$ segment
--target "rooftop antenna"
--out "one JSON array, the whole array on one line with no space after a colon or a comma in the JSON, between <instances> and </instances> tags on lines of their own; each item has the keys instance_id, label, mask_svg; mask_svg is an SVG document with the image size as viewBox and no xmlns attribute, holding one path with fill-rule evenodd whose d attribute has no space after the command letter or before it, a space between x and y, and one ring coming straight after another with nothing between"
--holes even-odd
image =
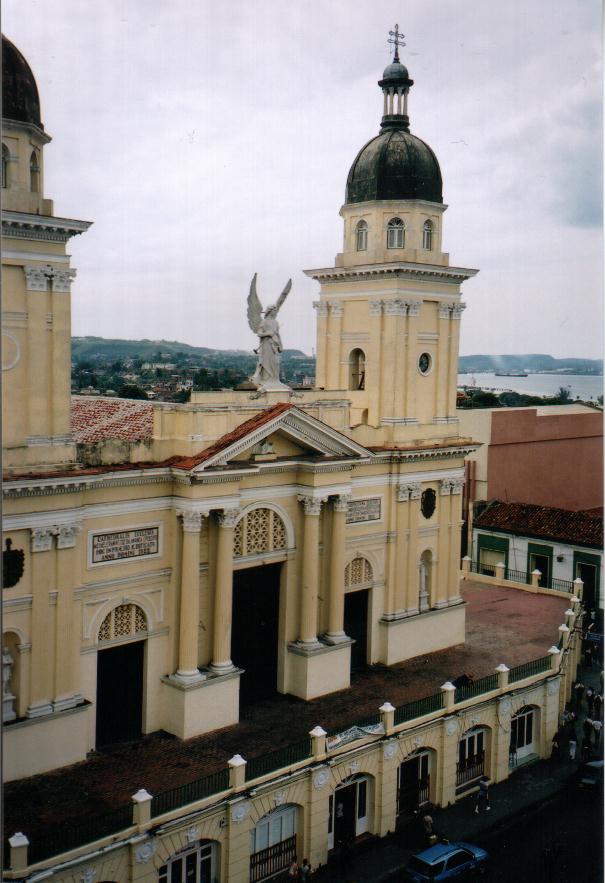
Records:
<instances>
[{"instance_id":1,"label":"rooftop antenna","mask_svg":"<svg viewBox=\"0 0 605 883\"><path fill-rule=\"evenodd\" d=\"M404 35L399 33L399 28L397 23L394 29L389 31L389 38L387 42L395 46L394 62L400 62L398 51L400 44L403 48L406 45L404 41Z\"/></svg>"}]
</instances>

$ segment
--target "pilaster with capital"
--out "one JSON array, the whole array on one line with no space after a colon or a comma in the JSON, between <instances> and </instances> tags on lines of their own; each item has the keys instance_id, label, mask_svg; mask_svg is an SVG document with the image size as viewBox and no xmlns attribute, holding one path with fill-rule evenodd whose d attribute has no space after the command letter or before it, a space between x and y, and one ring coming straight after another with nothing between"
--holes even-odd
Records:
<instances>
[{"instance_id":1,"label":"pilaster with capital","mask_svg":"<svg viewBox=\"0 0 605 883\"><path fill-rule=\"evenodd\" d=\"M467 304L459 302L452 306L452 317L450 323L448 370L447 383L446 387L447 393L447 416L452 417L456 417L456 402L458 361L460 328L460 321L461 315Z\"/></svg>"},{"instance_id":2,"label":"pilaster with capital","mask_svg":"<svg viewBox=\"0 0 605 883\"><path fill-rule=\"evenodd\" d=\"M304 513L303 524L303 552L300 607L300 624L299 643L310 648L318 645L317 635L319 563L319 518L323 500L309 495L299 495L298 500L302 504Z\"/></svg>"},{"instance_id":3,"label":"pilaster with capital","mask_svg":"<svg viewBox=\"0 0 605 883\"><path fill-rule=\"evenodd\" d=\"M79 680L79 671L74 665L74 657L78 649L79 639L74 622L74 612L73 591L77 584L77 541L82 529L79 523L60 525L57 531L57 594L55 648L55 674L53 708L56 711L75 706L80 687Z\"/></svg>"},{"instance_id":4,"label":"pilaster with capital","mask_svg":"<svg viewBox=\"0 0 605 883\"><path fill-rule=\"evenodd\" d=\"M344 310L343 305L339 300L329 301L329 313L327 343L327 388L332 389L338 389L343 388L340 377L341 369L341 352L342 344L341 340L342 318Z\"/></svg>"},{"instance_id":5,"label":"pilaster with capital","mask_svg":"<svg viewBox=\"0 0 605 883\"><path fill-rule=\"evenodd\" d=\"M420 509L420 499L422 491L422 486L420 482L408 482L407 487L409 495L408 532L409 539L406 581L406 594L405 609L410 612L418 610L418 549L417 528Z\"/></svg>"},{"instance_id":6,"label":"pilaster with capital","mask_svg":"<svg viewBox=\"0 0 605 883\"><path fill-rule=\"evenodd\" d=\"M438 553L439 557L437 571L436 589L434 602L434 606L441 607L446 605L450 594L450 553L451 492L451 479L441 479L440 486L440 493L438 507L439 530L438 541Z\"/></svg>"},{"instance_id":7,"label":"pilaster with capital","mask_svg":"<svg viewBox=\"0 0 605 883\"><path fill-rule=\"evenodd\" d=\"M32 581L30 681L28 717L38 717L52 712L51 700L53 689L50 676L53 667L48 663L54 650L54 635L51 630L49 613L50 593L54 589L55 561L54 538L55 528L45 528L31 530L31 559Z\"/></svg>"},{"instance_id":8,"label":"pilaster with capital","mask_svg":"<svg viewBox=\"0 0 605 883\"><path fill-rule=\"evenodd\" d=\"M410 512L410 490L407 484L399 483L396 489L396 532L397 530L395 561L395 584L392 591L389 595L392 599L391 609L384 612L392 614L405 610L407 604L406 589L408 577L408 561L410 553L410 541L411 541L409 524Z\"/></svg>"},{"instance_id":9,"label":"pilaster with capital","mask_svg":"<svg viewBox=\"0 0 605 883\"><path fill-rule=\"evenodd\" d=\"M180 601L178 666L175 679L183 683L190 683L201 679L198 664L198 642L200 599L199 571L200 567L200 538L203 516L200 512L181 511L182 535L181 582Z\"/></svg>"},{"instance_id":10,"label":"pilaster with capital","mask_svg":"<svg viewBox=\"0 0 605 883\"><path fill-rule=\"evenodd\" d=\"M213 631L213 659L210 667L215 674L223 674L233 671L235 667L231 659L231 635L232 613L233 583L233 554L234 528L241 515L241 510L237 508L224 509L218 517L218 533L215 578L214 612Z\"/></svg>"},{"instance_id":11,"label":"pilaster with capital","mask_svg":"<svg viewBox=\"0 0 605 883\"><path fill-rule=\"evenodd\" d=\"M316 383L316 388L327 388L327 349L328 321L329 311L328 304L325 300L314 301L313 306L317 313L317 332Z\"/></svg>"},{"instance_id":12,"label":"pilaster with capital","mask_svg":"<svg viewBox=\"0 0 605 883\"><path fill-rule=\"evenodd\" d=\"M328 617L328 628L326 636L329 643L337 643L346 639L344 628L344 585L346 517L350 495L340 495L333 498L332 505L332 530L330 548Z\"/></svg>"},{"instance_id":13,"label":"pilaster with capital","mask_svg":"<svg viewBox=\"0 0 605 883\"><path fill-rule=\"evenodd\" d=\"M407 309L407 321L406 328L407 334L405 382L405 391L404 416L408 418L415 418L417 414L417 402L416 397L418 380L417 359L417 345L418 325L421 303L417 301L409 301Z\"/></svg>"},{"instance_id":14,"label":"pilaster with capital","mask_svg":"<svg viewBox=\"0 0 605 883\"><path fill-rule=\"evenodd\" d=\"M441 418L448 416L448 386L449 354L451 331L451 321L452 305L447 302L440 302L438 306L439 321L437 327L438 333L436 363L437 380L435 388L434 417Z\"/></svg>"},{"instance_id":15,"label":"pilaster with capital","mask_svg":"<svg viewBox=\"0 0 605 883\"><path fill-rule=\"evenodd\" d=\"M384 379L383 374L383 361L380 356L382 346L383 320L383 300L369 300L368 305L369 310L368 329L370 341L366 355L366 364L365 387L367 395L368 417L368 424L378 426L381 418L382 392Z\"/></svg>"},{"instance_id":16,"label":"pilaster with capital","mask_svg":"<svg viewBox=\"0 0 605 883\"><path fill-rule=\"evenodd\" d=\"M402 381L401 374L401 355L399 351L402 335L402 323L407 311L405 303L399 298L383 301L383 312L384 316L382 328L381 361L381 416L393 418L402 416L397 411L396 391Z\"/></svg>"}]
</instances>

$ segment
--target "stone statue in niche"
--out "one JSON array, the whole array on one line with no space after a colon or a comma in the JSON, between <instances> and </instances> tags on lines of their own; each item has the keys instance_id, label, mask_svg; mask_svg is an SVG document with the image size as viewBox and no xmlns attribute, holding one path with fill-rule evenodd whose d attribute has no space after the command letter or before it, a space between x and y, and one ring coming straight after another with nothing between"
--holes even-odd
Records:
<instances>
[{"instance_id":1,"label":"stone statue in niche","mask_svg":"<svg viewBox=\"0 0 605 883\"><path fill-rule=\"evenodd\" d=\"M287 283L275 304L268 307L264 312L256 290L256 284L257 274L255 273L251 283L250 290L247 301L247 315L249 326L253 332L259 336L259 345L255 352L258 356L256 369L252 381L260 391L276 391L290 389L280 381L280 365L283 348L276 317L287 297L292 285L291 278Z\"/></svg>"},{"instance_id":2,"label":"stone statue in niche","mask_svg":"<svg viewBox=\"0 0 605 883\"><path fill-rule=\"evenodd\" d=\"M2 655L2 722L8 722L16 719L15 704L15 696L10 689L10 685L14 664L13 657L7 648L3 648Z\"/></svg>"},{"instance_id":3,"label":"stone statue in niche","mask_svg":"<svg viewBox=\"0 0 605 883\"><path fill-rule=\"evenodd\" d=\"M422 612L429 608L428 578L429 578L427 561L423 558L421 558L419 566L419 610Z\"/></svg>"}]
</instances>

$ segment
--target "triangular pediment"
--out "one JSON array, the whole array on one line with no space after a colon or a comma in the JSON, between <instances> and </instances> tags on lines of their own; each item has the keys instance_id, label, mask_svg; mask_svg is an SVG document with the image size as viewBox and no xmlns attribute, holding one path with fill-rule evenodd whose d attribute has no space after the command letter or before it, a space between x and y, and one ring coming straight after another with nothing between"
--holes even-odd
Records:
<instances>
[{"instance_id":1,"label":"triangular pediment","mask_svg":"<svg viewBox=\"0 0 605 883\"><path fill-rule=\"evenodd\" d=\"M259 463L292 458L310 457L364 460L372 456L368 450L343 434L294 406L269 409L241 425L221 438L196 457L189 458L181 464L173 464L179 468L188 467L194 474L242 461Z\"/></svg>"}]
</instances>

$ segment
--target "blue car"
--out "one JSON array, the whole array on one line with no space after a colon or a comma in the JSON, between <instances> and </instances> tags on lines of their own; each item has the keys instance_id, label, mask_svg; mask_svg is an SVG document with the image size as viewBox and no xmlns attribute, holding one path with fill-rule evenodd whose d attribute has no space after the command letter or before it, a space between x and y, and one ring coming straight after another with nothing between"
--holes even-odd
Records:
<instances>
[{"instance_id":1,"label":"blue car","mask_svg":"<svg viewBox=\"0 0 605 883\"><path fill-rule=\"evenodd\" d=\"M411 858L405 867L403 879L417 883L424 883L432 881L464 880L485 874L487 869L488 853L480 847L464 842L453 842L448 844L441 843L424 850Z\"/></svg>"}]
</instances>

